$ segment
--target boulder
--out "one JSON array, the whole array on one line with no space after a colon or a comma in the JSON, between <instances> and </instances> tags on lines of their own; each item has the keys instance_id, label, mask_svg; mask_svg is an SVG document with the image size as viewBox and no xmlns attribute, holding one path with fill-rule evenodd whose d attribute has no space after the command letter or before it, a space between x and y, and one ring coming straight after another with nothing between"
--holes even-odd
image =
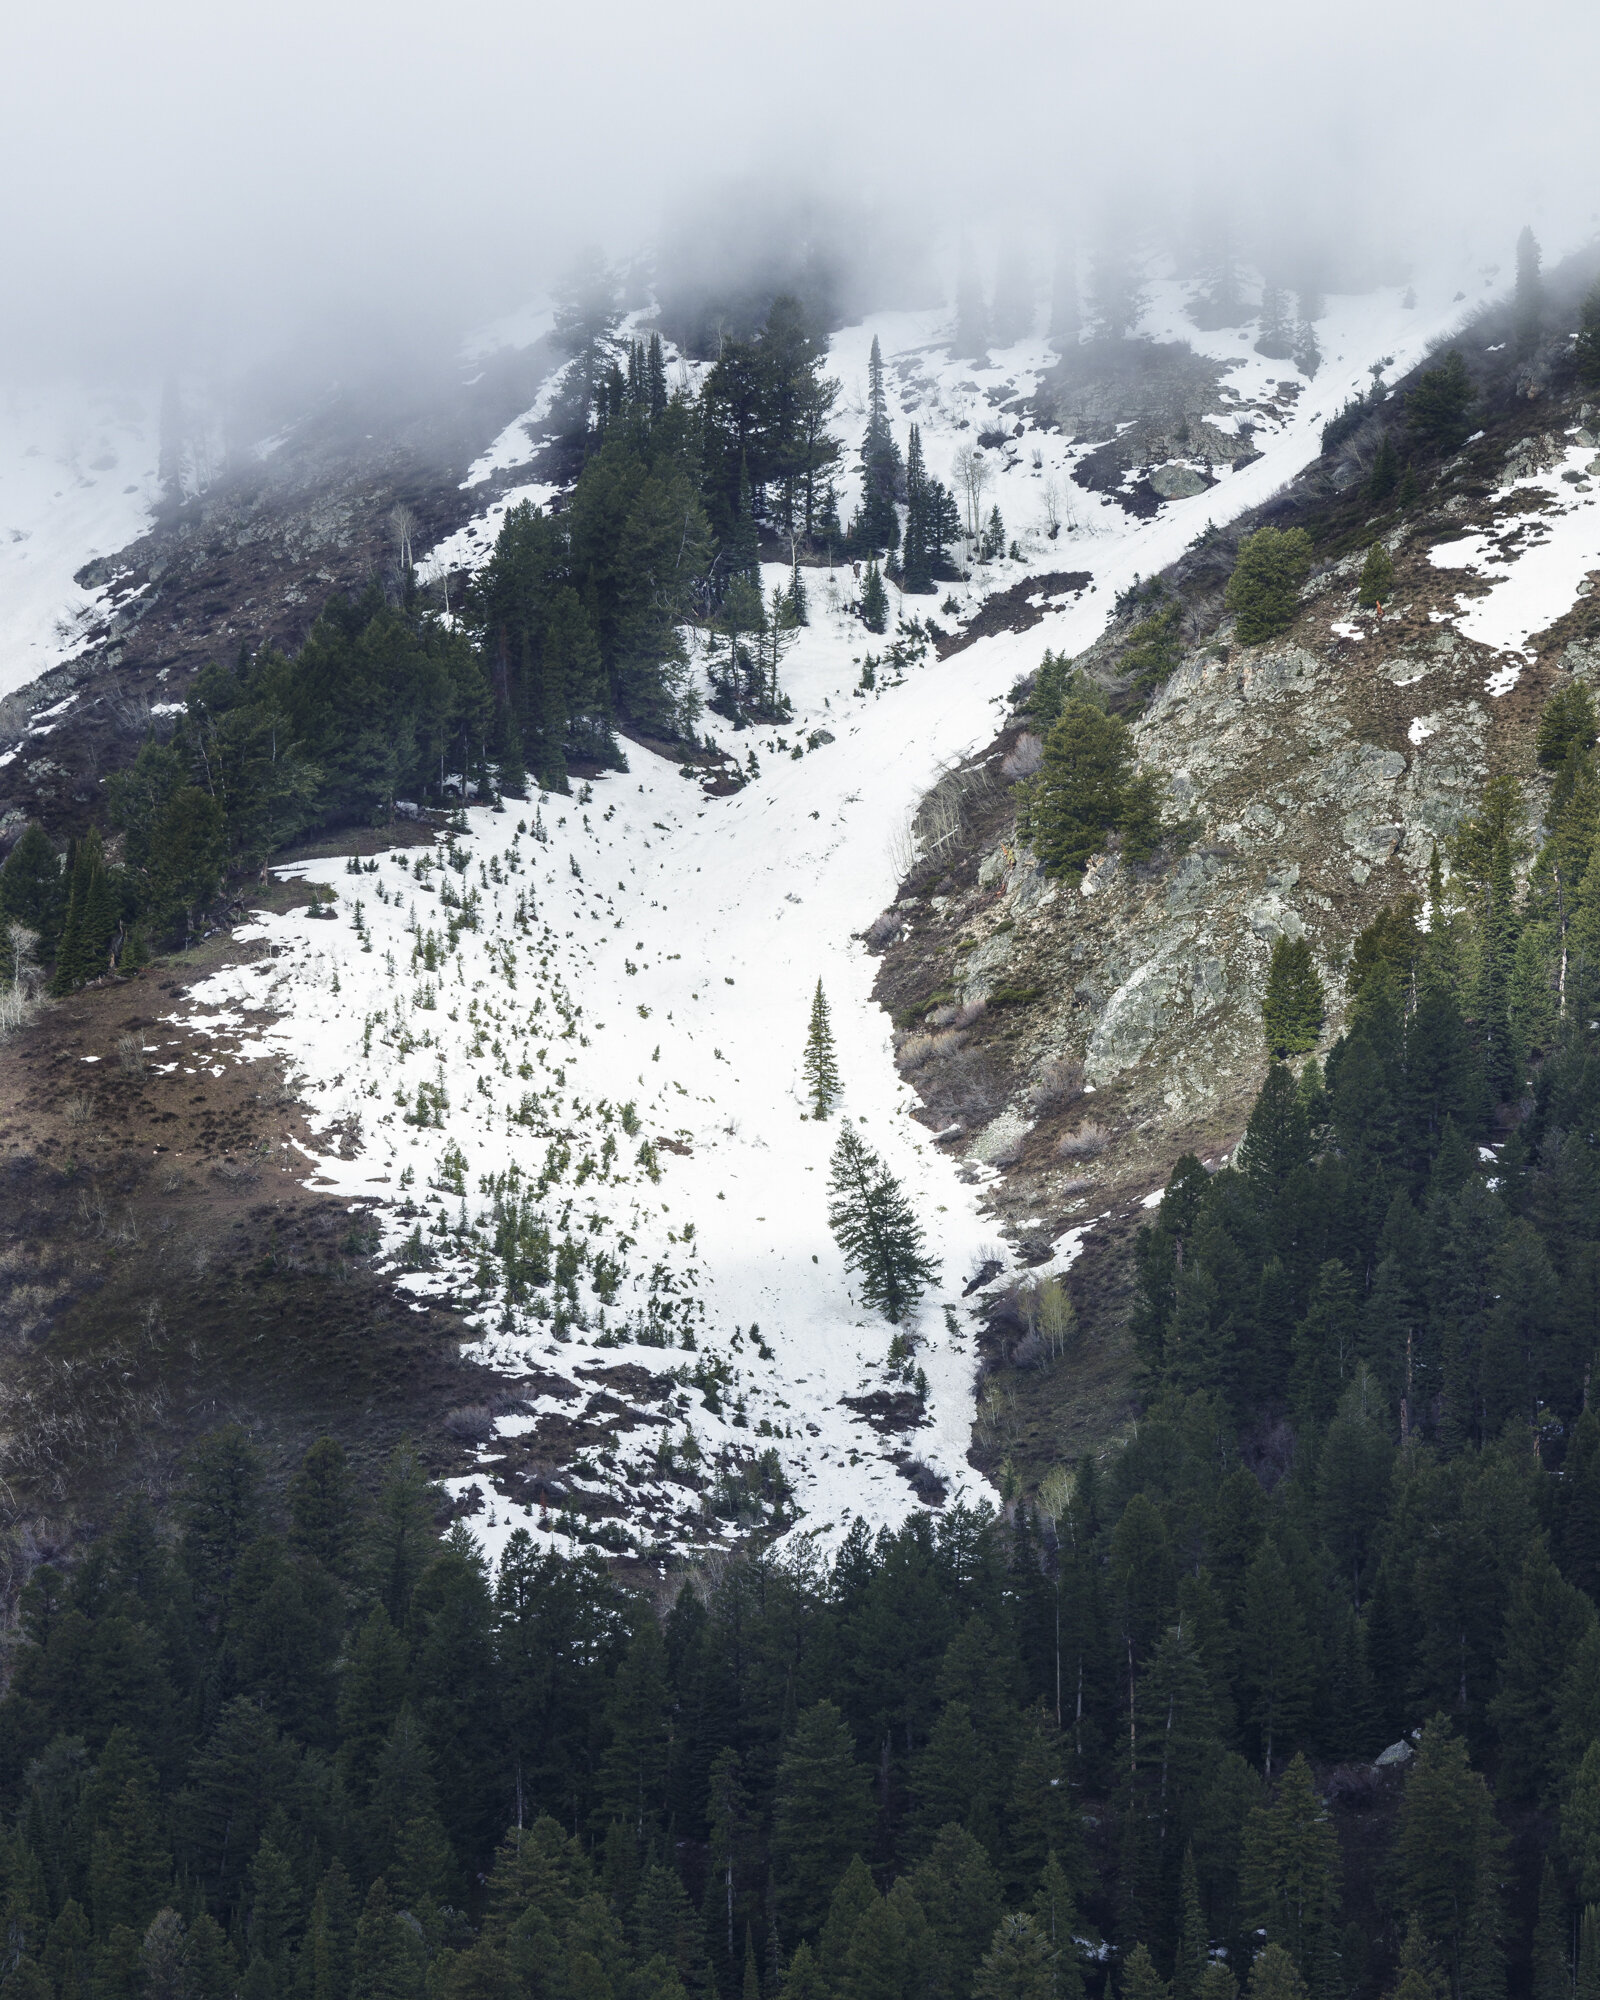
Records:
<instances>
[{"instance_id":1,"label":"boulder","mask_svg":"<svg viewBox=\"0 0 1600 2000\"><path fill-rule=\"evenodd\" d=\"M1150 484L1161 497L1168 500L1195 496L1207 490L1208 483L1202 474L1193 468L1177 461L1157 467L1150 475Z\"/></svg>"}]
</instances>

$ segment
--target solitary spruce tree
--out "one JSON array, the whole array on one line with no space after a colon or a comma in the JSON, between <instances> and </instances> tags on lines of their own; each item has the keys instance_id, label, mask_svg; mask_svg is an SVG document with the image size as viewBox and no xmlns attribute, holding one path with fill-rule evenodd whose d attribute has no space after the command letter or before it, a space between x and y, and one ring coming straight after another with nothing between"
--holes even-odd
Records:
<instances>
[{"instance_id":1,"label":"solitary spruce tree","mask_svg":"<svg viewBox=\"0 0 1600 2000\"><path fill-rule=\"evenodd\" d=\"M863 621L869 631L881 634L886 628L889 606L887 593L876 560L872 559L868 563L862 589L861 608Z\"/></svg>"},{"instance_id":2,"label":"solitary spruce tree","mask_svg":"<svg viewBox=\"0 0 1600 2000\"><path fill-rule=\"evenodd\" d=\"M1281 287L1270 282L1264 287L1260 311L1260 333L1255 345L1257 352L1269 358L1288 359L1293 355L1294 332L1288 295Z\"/></svg>"},{"instance_id":3,"label":"solitary spruce tree","mask_svg":"<svg viewBox=\"0 0 1600 2000\"><path fill-rule=\"evenodd\" d=\"M971 1983L975 2000L1054 2000L1058 1989L1057 1953L1030 1914L1013 1910L1001 1919L992 1943Z\"/></svg>"},{"instance_id":4,"label":"solitary spruce tree","mask_svg":"<svg viewBox=\"0 0 1600 2000\"><path fill-rule=\"evenodd\" d=\"M807 1083L807 1094L811 1101L813 1117L825 1120L841 1090L828 1007L820 977L815 989L805 1051L802 1064Z\"/></svg>"},{"instance_id":5,"label":"solitary spruce tree","mask_svg":"<svg viewBox=\"0 0 1600 2000\"><path fill-rule=\"evenodd\" d=\"M1042 763L1028 803L1026 835L1051 875L1081 875L1090 857L1103 848L1108 832L1119 825L1126 802L1133 763L1132 741L1126 724L1089 701L1075 696L1066 701L1046 740Z\"/></svg>"},{"instance_id":6,"label":"solitary spruce tree","mask_svg":"<svg viewBox=\"0 0 1600 2000\"><path fill-rule=\"evenodd\" d=\"M1359 604L1365 608L1372 608L1380 604L1392 594L1395 572L1392 560L1381 542L1374 542L1369 549L1361 574L1359 586Z\"/></svg>"},{"instance_id":7,"label":"solitary spruce tree","mask_svg":"<svg viewBox=\"0 0 1600 2000\"><path fill-rule=\"evenodd\" d=\"M912 424L906 463L907 515L902 554L902 585L907 594L929 594L934 588L931 565L933 524L930 519L930 490L922 451L919 426Z\"/></svg>"},{"instance_id":8,"label":"solitary spruce tree","mask_svg":"<svg viewBox=\"0 0 1600 2000\"><path fill-rule=\"evenodd\" d=\"M915 1307L925 1285L937 1276L937 1262L925 1255L923 1232L898 1182L848 1124L842 1131L831 1162L829 1225L849 1268L858 1274L863 1302L880 1311L893 1325Z\"/></svg>"},{"instance_id":9,"label":"solitary spruce tree","mask_svg":"<svg viewBox=\"0 0 1600 2000\"><path fill-rule=\"evenodd\" d=\"M1273 945L1262 1009L1264 1031L1269 1052L1276 1059L1313 1050L1320 1038L1325 1011L1324 990L1313 964L1308 940L1280 935Z\"/></svg>"},{"instance_id":10,"label":"solitary spruce tree","mask_svg":"<svg viewBox=\"0 0 1600 2000\"><path fill-rule=\"evenodd\" d=\"M1424 372L1406 398L1407 417L1413 433L1426 443L1447 451L1467 435L1467 414L1475 399L1475 391L1460 351L1451 348L1438 366Z\"/></svg>"},{"instance_id":11,"label":"solitary spruce tree","mask_svg":"<svg viewBox=\"0 0 1600 2000\"><path fill-rule=\"evenodd\" d=\"M899 538L899 520L895 505L905 487L905 468L890 425L884 368L879 341L875 336L869 358L868 421L861 447L863 470L863 496L853 533L859 547L868 553L896 548Z\"/></svg>"},{"instance_id":12,"label":"solitary spruce tree","mask_svg":"<svg viewBox=\"0 0 1600 2000\"><path fill-rule=\"evenodd\" d=\"M1386 432L1373 462L1367 490L1369 500L1375 503L1385 500L1395 489L1399 482L1400 474L1398 455L1392 437Z\"/></svg>"},{"instance_id":13,"label":"solitary spruce tree","mask_svg":"<svg viewBox=\"0 0 1600 2000\"><path fill-rule=\"evenodd\" d=\"M1225 594L1226 607L1236 614L1238 641L1253 645L1287 630L1296 615L1300 590L1311 567L1312 549L1305 530L1264 527L1243 540Z\"/></svg>"}]
</instances>

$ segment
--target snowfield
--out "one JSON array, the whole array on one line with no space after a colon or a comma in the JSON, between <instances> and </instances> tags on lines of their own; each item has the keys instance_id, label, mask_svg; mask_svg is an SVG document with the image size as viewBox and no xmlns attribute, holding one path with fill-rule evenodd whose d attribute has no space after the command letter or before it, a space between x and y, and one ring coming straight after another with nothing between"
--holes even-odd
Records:
<instances>
[{"instance_id":1,"label":"snowfield","mask_svg":"<svg viewBox=\"0 0 1600 2000\"><path fill-rule=\"evenodd\" d=\"M611 1388L609 1433L526 1505L479 1477L474 1529L492 1555L516 1526L565 1547L583 1526L561 1495L589 1492L616 1510L603 1545L657 1558L764 1521L833 1539L855 1519L888 1524L922 1503L907 1474L925 1467L957 1498L982 1488L967 1462L976 1360L964 1287L986 1257L1016 1270L982 1204L990 1169L961 1170L910 1112L860 934L891 898L910 814L942 766L990 740L1012 685L1050 647L1078 651L1098 633L1120 588L1163 567L1206 527L1260 501L1318 454L1321 423L1361 386L1376 355L1408 368L1454 312L1443 285L1436 310L1403 310L1394 292L1333 301L1318 328L1327 362L1301 396L1256 419L1257 461L1145 521L1068 483L1078 452L1066 438L1029 429L994 459L989 493L1023 552L952 588L961 618L1032 573L1089 571L1094 581L1026 633L988 637L942 663L911 639L896 666L853 614L851 570L808 571L810 622L781 666L793 722L741 732L704 718L749 776L741 791L712 800L676 766L629 744L630 769L575 792L466 810L462 833L361 863L333 859L289 870L334 892L333 918L303 909L256 923L271 959L220 973L195 988L185 1014L288 1059L327 1151L290 1169L370 1204L385 1249L417 1294L447 1296L473 1317L479 1356L529 1386L528 1407L502 1418L484 1461ZM987 369L948 358L945 314L883 315L836 337L829 362L844 386L839 425L853 473L871 337L882 341L898 438L919 421L931 471L949 479L953 454L1054 359L1038 341L993 356ZM859 1307L826 1225L828 1157L845 1118L906 1183L943 1271L905 1335ZM1228 379L1246 402L1261 402L1289 365L1264 361L1236 333L1196 334L1175 284L1159 288L1145 330L1243 363ZM806 1118L799 1070L812 992L820 976L831 1006L845 1096L827 1124ZM518 438L536 439L549 395L485 457L514 472ZM487 512L435 560L486 557L495 519ZM1067 1268L1092 1217L1060 1236L1045 1272ZM953 628L942 594L894 608ZM1044 491L1052 480L1071 513L1051 540ZM867 653L879 660L875 688L860 687Z\"/></svg>"},{"instance_id":2,"label":"snowfield","mask_svg":"<svg viewBox=\"0 0 1600 2000\"><path fill-rule=\"evenodd\" d=\"M90 394L66 385L13 389L0 403L0 699L24 686L78 651L95 616L99 594L80 589L73 577L92 557L113 553L146 532L157 497L157 398L151 393Z\"/></svg>"},{"instance_id":3,"label":"snowfield","mask_svg":"<svg viewBox=\"0 0 1600 2000\"><path fill-rule=\"evenodd\" d=\"M1513 496L1535 495L1545 503L1541 512L1516 514L1499 534L1474 534L1432 548L1430 558L1435 567L1466 570L1491 587L1484 596L1458 599L1453 625L1462 635L1508 656L1490 675L1485 686L1492 699L1501 697L1517 684L1523 666L1532 662L1529 641L1569 608L1600 571L1600 461L1592 434L1575 431L1560 458L1548 471L1510 478L1494 497L1497 504Z\"/></svg>"}]
</instances>

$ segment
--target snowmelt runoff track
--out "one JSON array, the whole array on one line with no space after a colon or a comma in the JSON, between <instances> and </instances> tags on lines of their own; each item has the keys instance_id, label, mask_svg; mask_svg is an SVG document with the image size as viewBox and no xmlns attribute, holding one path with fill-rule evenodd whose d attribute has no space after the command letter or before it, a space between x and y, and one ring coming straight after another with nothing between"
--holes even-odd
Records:
<instances>
[{"instance_id":1,"label":"snowmelt runoff track","mask_svg":"<svg viewBox=\"0 0 1600 2000\"><path fill-rule=\"evenodd\" d=\"M1206 525L1257 503L1317 454L1321 422L1364 383L1375 356L1407 369L1455 312L1442 285L1433 309L1403 310L1394 291L1333 301L1318 330L1328 360L1294 406L1255 427L1256 462L1144 522L1068 484L1069 441L1028 431L989 490L1024 553L955 588L964 612L1033 571L1090 571L1095 585L1024 634L996 636L859 694L859 660L884 649L845 608L850 573L809 572L811 623L782 665L793 723L721 736L742 765L753 747L760 773L737 794L710 801L672 765L629 745L630 770L576 794L468 811L469 831L434 850L391 851L358 876L339 858L294 871L337 892L334 921L302 911L258 920L272 957L210 978L191 992L184 1018L248 1036L245 1053L286 1055L318 1129L360 1130L353 1158L317 1157L314 1183L373 1201L384 1244L417 1294L445 1293L475 1316L483 1357L511 1376L563 1377L580 1395L539 1394L498 1424L503 1437L580 1409L599 1368L632 1362L658 1386L611 1435L563 1470L563 1484L622 1505L611 1543L661 1558L737 1528L735 1507L706 1508L728 1470L773 1452L804 1529L831 1540L856 1517L891 1523L920 1502L891 1455L920 1459L960 1498L982 1486L967 1464L975 1353L962 1293L980 1253L1003 1256L981 1198L910 1113L859 934L895 892L891 846L940 766L989 740L1012 683L1050 647L1078 650L1097 634L1120 587L1172 560ZM1051 355L1037 343L997 354L986 370L948 360L942 315L894 315L840 333L829 358L845 387L839 428L853 468L870 338L881 337L899 438L918 420L931 471L943 475L1002 398L1028 394ZM859 1307L826 1225L828 1158L845 1117L904 1180L943 1268L903 1347L890 1356L894 1330ZM812 992L820 976L832 1008L845 1095L826 1125L805 1119L799 1068ZM1197 336L1168 285L1146 329L1244 364L1227 379L1249 400L1287 372L1229 333ZM563 1548L579 1524L558 1502L528 1506L488 1489L471 1523L492 1555L518 1525ZM919 1368L926 1380L926 1424L886 1438L842 1399L905 1389ZM1078 518L1049 540L1041 495L1052 476ZM1066 1232L1050 1270L1070 1263L1078 1231ZM485 555L501 505L470 546Z\"/></svg>"}]
</instances>

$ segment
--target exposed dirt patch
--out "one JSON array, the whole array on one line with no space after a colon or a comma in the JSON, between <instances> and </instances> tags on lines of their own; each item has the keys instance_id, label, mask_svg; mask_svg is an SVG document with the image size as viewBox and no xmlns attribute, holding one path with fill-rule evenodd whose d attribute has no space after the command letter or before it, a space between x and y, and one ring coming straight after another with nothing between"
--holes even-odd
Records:
<instances>
[{"instance_id":1,"label":"exposed dirt patch","mask_svg":"<svg viewBox=\"0 0 1600 2000\"><path fill-rule=\"evenodd\" d=\"M1094 580L1089 572L1054 572L1028 578L989 597L975 616L957 632L938 637L934 648L939 659L948 658L984 638L1003 632L1024 631L1042 622L1047 608L1058 608L1088 587Z\"/></svg>"},{"instance_id":2,"label":"exposed dirt patch","mask_svg":"<svg viewBox=\"0 0 1600 2000\"><path fill-rule=\"evenodd\" d=\"M371 1262L377 1239L363 1206L301 1185L310 1135L279 1064L237 1060L237 1039L176 1026L193 962L58 1000L0 1050L0 1177L0 1376L6 1413L0 1456L13 1521L47 1513L92 1525L133 1482L162 1492L191 1441L226 1419L246 1422L280 1478L318 1434L338 1435L359 1461L372 1462L411 1435L434 1471L460 1470L462 1450L440 1421L450 1408L500 1392L498 1380L459 1358L464 1329L453 1312L407 1298Z\"/></svg>"},{"instance_id":3,"label":"exposed dirt patch","mask_svg":"<svg viewBox=\"0 0 1600 2000\"><path fill-rule=\"evenodd\" d=\"M901 1435L928 1422L922 1397L910 1392L897 1393L881 1390L864 1396L840 1398L841 1403L861 1416L882 1436Z\"/></svg>"}]
</instances>

